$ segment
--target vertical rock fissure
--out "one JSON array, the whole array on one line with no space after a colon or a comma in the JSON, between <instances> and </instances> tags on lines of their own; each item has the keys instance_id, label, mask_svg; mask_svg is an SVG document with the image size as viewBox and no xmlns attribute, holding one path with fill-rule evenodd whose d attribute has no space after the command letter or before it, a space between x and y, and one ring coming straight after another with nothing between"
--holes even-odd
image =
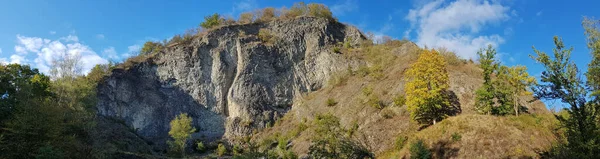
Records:
<instances>
[{"instance_id":1,"label":"vertical rock fissure","mask_svg":"<svg viewBox=\"0 0 600 159\"><path fill-rule=\"evenodd\" d=\"M239 78L240 74L242 71L243 62L242 57L242 50L241 46L240 41L238 38L236 41L236 54L235 58L236 62L236 68L234 74L235 74L233 80L232 79L230 83L228 83L228 89L227 94L225 100L226 100L225 109L225 114L227 117L231 116L236 117L240 115L236 113L237 112L230 110L238 105L231 99L233 95L232 93L233 91L233 84L236 83ZM234 113L233 115L230 113Z\"/></svg>"}]
</instances>

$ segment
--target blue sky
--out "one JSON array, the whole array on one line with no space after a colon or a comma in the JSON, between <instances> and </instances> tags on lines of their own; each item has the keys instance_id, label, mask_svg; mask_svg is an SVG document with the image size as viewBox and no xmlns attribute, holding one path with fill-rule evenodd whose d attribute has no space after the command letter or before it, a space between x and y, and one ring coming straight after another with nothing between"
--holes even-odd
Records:
<instances>
[{"instance_id":1,"label":"blue sky","mask_svg":"<svg viewBox=\"0 0 600 159\"><path fill-rule=\"evenodd\" d=\"M590 55L586 47L581 22L583 16L600 17L596 7L600 5L599 0L575 0L571 1L557 0L466 0L373 0L366 1L351 0L335 0L331 1L313 1L328 5L341 22L357 26L364 32L371 32L378 36L386 35L397 38L407 38L422 46L437 47L447 47L465 58L474 58L477 49L488 44L496 46L501 55L500 59L504 64L511 65L519 64L529 66L531 75L539 75L542 69L527 56L533 53L531 46L549 52L553 47L552 38L555 34L563 37L566 45L575 47L573 58L582 69L588 64ZM237 0L233 1L204 1L182 0L168 1L146 0L113 0L91 1L63 0L21 0L0 2L0 62L29 64L45 72L52 58L61 53L81 54L85 70L96 64L111 61L120 61L136 52L145 41L167 39L199 24L205 16L216 12L236 18L239 13L269 6L275 7L290 6L296 1Z\"/></svg>"}]
</instances>

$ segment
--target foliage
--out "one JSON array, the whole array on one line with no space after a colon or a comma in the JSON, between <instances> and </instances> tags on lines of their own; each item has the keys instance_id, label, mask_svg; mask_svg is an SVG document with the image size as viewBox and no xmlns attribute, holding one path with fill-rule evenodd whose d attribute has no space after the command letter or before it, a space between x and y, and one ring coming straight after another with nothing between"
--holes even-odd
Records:
<instances>
[{"instance_id":1,"label":"foliage","mask_svg":"<svg viewBox=\"0 0 600 159\"><path fill-rule=\"evenodd\" d=\"M372 94L367 97L367 99L366 104L374 108L379 109L383 109L385 106L383 102L381 101L377 95Z\"/></svg>"},{"instance_id":2,"label":"foliage","mask_svg":"<svg viewBox=\"0 0 600 159\"><path fill-rule=\"evenodd\" d=\"M164 49L164 45L161 43L157 42L147 41L147 43L146 41L141 49L139 54L141 55L145 55L152 54L152 53L160 51Z\"/></svg>"},{"instance_id":3,"label":"foliage","mask_svg":"<svg viewBox=\"0 0 600 159\"><path fill-rule=\"evenodd\" d=\"M394 106L400 107L404 105L405 105L406 101L406 97L404 95L400 94L398 94L393 100Z\"/></svg>"},{"instance_id":4,"label":"foliage","mask_svg":"<svg viewBox=\"0 0 600 159\"><path fill-rule=\"evenodd\" d=\"M329 107L334 106L338 103L332 98L328 98L326 102L327 106L331 106Z\"/></svg>"},{"instance_id":5,"label":"foliage","mask_svg":"<svg viewBox=\"0 0 600 159\"><path fill-rule=\"evenodd\" d=\"M307 6L308 10L308 14L309 16L325 18L330 20L335 21L335 19L332 14L328 7L323 4L313 3L309 3Z\"/></svg>"},{"instance_id":6,"label":"foliage","mask_svg":"<svg viewBox=\"0 0 600 159\"><path fill-rule=\"evenodd\" d=\"M440 54L442 55L449 65L455 65L453 66L464 64L468 63L467 62L467 60L463 59L460 58L456 53L449 50L446 48L442 47L437 49Z\"/></svg>"},{"instance_id":7,"label":"foliage","mask_svg":"<svg viewBox=\"0 0 600 159\"><path fill-rule=\"evenodd\" d=\"M456 141L454 142L459 141L460 141L462 137L459 133L456 132L451 135L452 141Z\"/></svg>"},{"instance_id":8,"label":"foliage","mask_svg":"<svg viewBox=\"0 0 600 159\"><path fill-rule=\"evenodd\" d=\"M224 145L220 143L219 145L218 143L218 146L216 150L217 155L220 156L224 156L227 152L227 150Z\"/></svg>"},{"instance_id":9,"label":"foliage","mask_svg":"<svg viewBox=\"0 0 600 159\"><path fill-rule=\"evenodd\" d=\"M497 70L499 64L495 61L496 51L490 44L487 49L480 49L477 53L479 57L480 68L484 69L483 70L483 75L484 83L480 88L476 90L476 99L475 107L478 112L482 113L491 114L492 112L492 108L494 104L494 89L492 81L492 77L493 73Z\"/></svg>"},{"instance_id":10,"label":"foliage","mask_svg":"<svg viewBox=\"0 0 600 159\"><path fill-rule=\"evenodd\" d=\"M32 69L26 65L13 64L5 65L0 64L0 93L2 93L0 96L0 122L10 118L19 105L29 99L36 97L46 97L51 95L50 89L50 78L42 74L36 69Z\"/></svg>"},{"instance_id":11,"label":"foliage","mask_svg":"<svg viewBox=\"0 0 600 159\"><path fill-rule=\"evenodd\" d=\"M529 91L528 88L536 83L535 78L531 76L527 73L527 67L523 66L516 66L510 67L502 66L500 70L501 71L498 75L499 81L504 81L508 86L508 92L510 92L512 100L514 113L518 116L520 109L520 103L524 102L518 97L525 95L532 95L532 92Z\"/></svg>"},{"instance_id":12,"label":"foliage","mask_svg":"<svg viewBox=\"0 0 600 159\"><path fill-rule=\"evenodd\" d=\"M431 153L427 148L425 144L422 140L417 140L416 142L412 143L409 150L410 152L410 158L413 159L430 159L432 158L432 154Z\"/></svg>"},{"instance_id":13,"label":"foliage","mask_svg":"<svg viewBox=\"0 0 600 159\"><path fill-rule=\"evenodd\" d=\"M240 15L238 21L239 23L244 24L250 23L254 22L254 15L255 17L254 13L250 12L246 12L241 14Z\"/></svg>"},{"instance_id":14,"label":"foliage","mask_svg":"<svg viewBox=\"0 0 600 159\"><path fill-rule=\"evenodd\" d=\"M194 120L185 113L181 113L183 114L177 115L170 123L170 127L171 125L170 131L167 133L175 140L170 145L172 150L176 152L180 152L183 157L185 154L185 146L188 139L191 138L191 134L195 132L196 130L192 125L192 120Z\"/></svg>"},{"instance_id":15,"label":"foliage","mask_svg":"<svg viewBox=\"0 0 600 159\"><path fill-rule=\"evenodd\" d=\"M555 48L553 50L553 58L546 53L533 48L536 55L532 55L533 59L544 66L545 70L542 72L541 79L542 83L532 87L536 97L542 99L551 99L549 100L559 99L563 102L569 104L570 108L567 111L570 118L557 117L566 131L565 135L567 141L564 147L567 151L561 151L572 158L593 158L600 155L600 134L598 124L598 105L597 101L587 99L588 95L592 92L597 90L587 88L583 81L579 76L579 71L575 64L570 58L572 48L567 49L560 38L555 36L554 39Z\"/></svg>"},{"instance_id":16,"label":"foliage","mask_svg":"<svg viewBox=\"0 0 600 159\"><path fill-rule=\"evenodd\" d=\"M263 42L267 44L271 44L271 45L275 43L277 41L276 37L272 34L270 30L262 28L259 31L258 36L261 40Z\"/></svg>"},{"instance_id":17,"label":"foliage","mask_svg":"<svg viewBox=\"0 0 600 159\"><path fill-rule=\"evenodd\" d=\"M335 53L339 53L337 54L341 53L341 48L336 46L337 47L333 47L332 51Z\"/></svg>"},{"instance_id":18,"label":"foliage","mask_svg":"<svg viewBox=\"0 0 600 159\"><path fill-rule=\"evenodd\" d=\"M256 20L260 22L266 22L271 21L277 18L276 11L276 9L271 7L268 7L258 11L256 15L259 17Z\"/></svg>"},{"instance_id":19,"label":"foliage","mask_svg":"<svg viewBox=\"0 0 600 159\"><path fill-rule=\"evenodd\" d=\"M336 117L330 114L326 114L324 115L318 114L314 120L315 124L315 129L314 127L315 134L313 137L311 145L309 148L309 156L316 158L345 158L343 159L352 158L373 158L373 155L366 150L362 145L358 144L342 134L342 133L346 131L341 128L339 118Z\"/></svg>"},{"instance_id":20,"label":"foliage","mask_svg":"<svg viewBox=\"0 0 600 159\"><path fill-rule=\"evenodd\" d=\"M203 152L207 149L206 148L202 141L197 141L196 144L196 150L199 152Z\"/></svg>"},{"instance_id":21,"label":"foliage","mask_svg":"<svg viewBox=\"0 0 600 159\"><path fill-rule=\"evenodd\" d=\"M600 100L600 45L600 22L599 20L587 17L584 17L582 24L584 28L585 32L584 32L586 36L587 46L591 52L592 58L591 62L588 65L588 72L585 74L587 78L587 85L593 90L591 94L596 100Z\"/></svg>"},{"instance_id":22,"label":"foliage","mask_svg":"<svg viewBox=\"0 0 600 159\"><path fill-rule=\"evenodd\" d=\"M449 88L448 79L448 74L446 68L446 64L442 56L436 50L423 50L417 61L406 71L406 80L408 81L405 86L406 98L407 98L406 103L412 119L421 123L431 123L435 124L437 120L445 118L445 115L442 110L449 105L449 101L445 96L445 91Z\"/></svg>"},{"instance_id":23,"label":"foliage","mask_svg":"<svg viewBox=\"0 0 600 159\"><path fill-rule=\"evenodd\" d=\"M214 15L205 16L204 19L204 23L203 21L200 25L202 28L209 29L213 28L219 25L223 22L223 18L221 18L221 16L217 13L212 14Z\"/></svg>"},{"instance_id":24,"label":"foliage","mask_svg":"<svg viewBox=\"0 0 600 159\"><path fill-rule=\"evenodd\" d=\"M405 146L408 139L408 137L406 136L400 135L402 136L399 136L395 139L394 146L396 150L401 150Z\"/></svg>"}]
</instances>

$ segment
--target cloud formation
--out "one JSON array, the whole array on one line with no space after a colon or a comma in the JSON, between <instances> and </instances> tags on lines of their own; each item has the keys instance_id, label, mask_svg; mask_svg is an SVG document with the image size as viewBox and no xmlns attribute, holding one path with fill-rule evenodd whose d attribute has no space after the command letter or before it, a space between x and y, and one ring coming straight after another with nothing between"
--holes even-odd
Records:
<instances>
[{"instance_id":1,"label":"cloud formation","mask_svg":"<svg viewBox=\"0 0 600 159\"><path fill-rule=\"evenodd\" d=\"M340 3L335 4L330 8L333 14L337 16L342 16L349 12L351 12L356 10L360 7L358 7L358 2L355 0L345 0Z\"/></svg>"},{"instance_id":2,"label":"cloud formation","mask_svg":"<svg viewBox=\"0 0 600 159\"><path fill-rule=\"evenodd\" d=\"M42 72L48 74L52 63L57 57L72 56L80 57L80 66L82 66L82 73L86 74L97 64L101 64L108 63L108 61L97 55L90 47L79 42L78 36L72 35L68 35L67 37L63 37L56 40L45 39L38 37L30 37L17 35L17 44L15 47L15 51L17 54L10 55L10 63L30 64L37 68ZM28 59L24 58L30 53L34 54L35 58L31 64Z\"/></svg>"},{"instance_id":3,"label":"cloud formation","mask_svg":"<svg viewBox=\"0 0 600 159\"><path fill-rule=\"evenodd\" d=\"M102 34L97 34L96 37L97 39L102 40L106 37Z\"/></svg>"},{"instance_id":4,"label":"cloud formation","mask_svg":"<svg viewBox=\"0 0 600 159\"><path fill-rule=\"evenodd\" d=\"M481 35L481 31L492 24L501 22L510 19L511 9L507 6L505 6L496 1L478 0L459 0L451 2L446 2L443 0L435 0L419 5L412 9L410 9L408 15L404 18L411 23L411 28L407 34L414 30L417 35L416 41L418 45L432 47L445 47L455 52L461 57L475 59L477 50L489 44L497 47L505 41L499 34Z\"/></svg>"}]
</instances>

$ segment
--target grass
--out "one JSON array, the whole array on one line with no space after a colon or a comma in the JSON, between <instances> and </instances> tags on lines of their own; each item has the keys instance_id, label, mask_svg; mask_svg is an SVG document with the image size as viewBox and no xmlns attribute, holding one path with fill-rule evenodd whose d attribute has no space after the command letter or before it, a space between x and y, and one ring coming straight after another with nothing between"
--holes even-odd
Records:
<instances>
[{"instance_id":1,"label":"grass","mask_svg":"<svg viewBox=\"0 0 600 159\"><path fill-rule=\"evenodd\" d=\"M330 106L334 106L338 103L334 100L336 99L330 98L328 98L326 102L326 105L332 107Z\"/></svg>"}]
</instances>

